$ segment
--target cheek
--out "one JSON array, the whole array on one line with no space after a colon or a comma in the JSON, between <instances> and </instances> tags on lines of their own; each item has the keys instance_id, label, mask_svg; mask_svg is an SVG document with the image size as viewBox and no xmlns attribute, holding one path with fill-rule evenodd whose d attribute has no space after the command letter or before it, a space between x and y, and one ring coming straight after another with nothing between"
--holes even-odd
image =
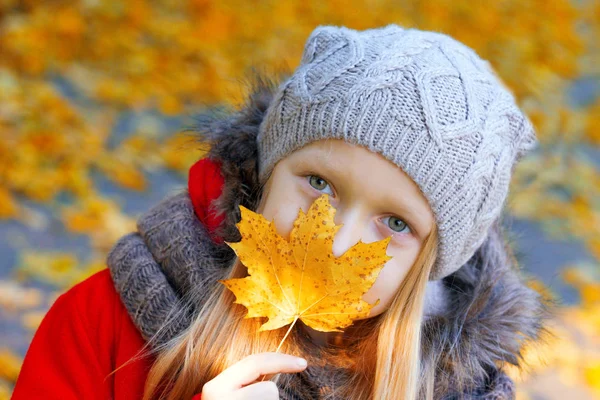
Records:
<instances>
[{"instance_id":1,"label":"cheek","mask_svg":"<svg viewBox=\"0 0 600 400\"><path fill-rule=\"evenodd\" d=\"M257 212L261 214L269 221L273 221L278 234L284 237L288 238L293 227L293 223L297 217L300 208L306 209L304 202L304 198L293 185L288 182L283 183L275 181L271 189L262 203Z\"/></svg>"},{"instance_id":2,"label":"cheek","mask_svg":"<svg viewBox=\"0 0 600 400\"><path fill-rule=\"evenodd\" d=\"M363 297L364 300L372 304L380 298L380 303L376 306L372 308L369 317L373 317L381 313L389 307L400 286L417 257L417 249L395 249L387 253L394 257L385 264L373 286L367 291Z\"/></svg>"}]
</instances>

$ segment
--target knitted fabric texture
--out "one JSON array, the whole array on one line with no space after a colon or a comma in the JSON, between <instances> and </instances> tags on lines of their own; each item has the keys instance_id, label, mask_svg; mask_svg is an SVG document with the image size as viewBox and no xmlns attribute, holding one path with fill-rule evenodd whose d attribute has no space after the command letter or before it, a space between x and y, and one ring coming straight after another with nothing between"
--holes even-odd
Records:
<instances>
[{"instance_id":1,"label":"knitted fabric texture","mask_svg":"<svg viewBox=\"0 0 600 400\"><path fill-rule=\"evenodd\" d=\"M439 231L438 256L429 280L441 279L455 271L468 261L485 239L491 224L501 213L509 187L510 178L515 163L538 144L533 125L517 106L513 95L498 77L488 62L482 59L469 47L444 34L404 28L391 24L384 27L359 31L343 27L319 26L310 35L306 43L300 64L293 74L280 85L260 127L258 138L259 160L259 181L265 183L277 162L295 150L313 141L321 139L341 139L377 152L398 166L414 180L431 206Z\"/></svg>"}]
</instances>

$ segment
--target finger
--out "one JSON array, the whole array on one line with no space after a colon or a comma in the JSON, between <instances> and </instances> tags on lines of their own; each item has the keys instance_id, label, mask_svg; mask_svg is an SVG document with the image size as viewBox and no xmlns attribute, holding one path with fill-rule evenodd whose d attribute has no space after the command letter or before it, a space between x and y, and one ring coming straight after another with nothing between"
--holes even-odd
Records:
<instances>
[{"instance_id":1,"label":"finger","mask_svg":"<svg viewBox=\"0 0 600 400\"><path fill-rule=\"evenodd\" d=\"M283 372L289 372L289 373L302 371L306 368L306 364L300 364L300 358L292 355L270 352L265 352L252 355L245 358L234 364L213 379L216 387L227 387L233 390L249 384L257 380L259 376L267 374L273 374Z\"/></svg>"},{"instance_id":2,"label":"finger","mask_svg":"<svg viewBox=\"0 0 600 400\"><path fill-rule=\"evenodd\" d=\"M271 381L267 381L263 382L259 382L251 384L240 389L235 391L233 395L233 400L241 399L248 400L246 399L261 400L279 400L279 392L277 387L275 383Z\"/></svg>"}]
</instances>

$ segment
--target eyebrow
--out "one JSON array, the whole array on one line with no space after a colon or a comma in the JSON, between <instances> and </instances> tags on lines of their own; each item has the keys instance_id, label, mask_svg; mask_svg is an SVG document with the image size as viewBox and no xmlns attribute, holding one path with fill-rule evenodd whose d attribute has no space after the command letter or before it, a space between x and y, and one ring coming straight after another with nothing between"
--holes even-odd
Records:
<instances>
[{"instance_id":1,"label":"eyebrow","mask_svg":"<svg viewBox=\"0 0 600 400\"><path fill-rule=\"evenodd\" d=\"M339 176L343 172L342 168L331 162L331 157L326 157L332 153L328 152L325 152L319 149L320 150L312 150L313 155L310 155L310 161L303 158L297 161L300 166L304 168L311 168L315 167L316 163L314 162L319 162L319 165L322 165L327 168L327 170L334 174Z\"/></svg>"}]
</instances>

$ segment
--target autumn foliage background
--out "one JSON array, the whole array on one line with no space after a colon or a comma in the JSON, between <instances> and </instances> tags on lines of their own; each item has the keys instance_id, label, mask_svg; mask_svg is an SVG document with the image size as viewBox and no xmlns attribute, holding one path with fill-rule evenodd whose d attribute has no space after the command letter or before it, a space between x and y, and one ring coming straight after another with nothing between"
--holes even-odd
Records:
<instances>
[{"instance_id":1,"label":"autumn foliage background","mask_svg":"<svg viewBox=\"0 0 600 400\"><path fill-rule=\"evenodd\" d=\"M525 272L537 278L536 288L562 303L547 345L530 349L525 355L532 365L524 372L511 371L519 383L519 399L600 399L600 0L501 0L481 3L467 0L323 1L102 0L56 1L0 0L0 399L9 397L30 339L53 300L75 283L105 267L105 254L120 236L135 229L136 217L161 199L185 186L187 170L203 153L182 130L198 115L214 107L235 106L243 100L246 88L243 81L252 66L269 71L297 67L307 35L319 24L343 25L359 30L392 23L447 33L470 46L492 63L537 127L542 147L522 161L514 176L507 208L513 221L514 248Z\"/></svg>"}]
</instances>

